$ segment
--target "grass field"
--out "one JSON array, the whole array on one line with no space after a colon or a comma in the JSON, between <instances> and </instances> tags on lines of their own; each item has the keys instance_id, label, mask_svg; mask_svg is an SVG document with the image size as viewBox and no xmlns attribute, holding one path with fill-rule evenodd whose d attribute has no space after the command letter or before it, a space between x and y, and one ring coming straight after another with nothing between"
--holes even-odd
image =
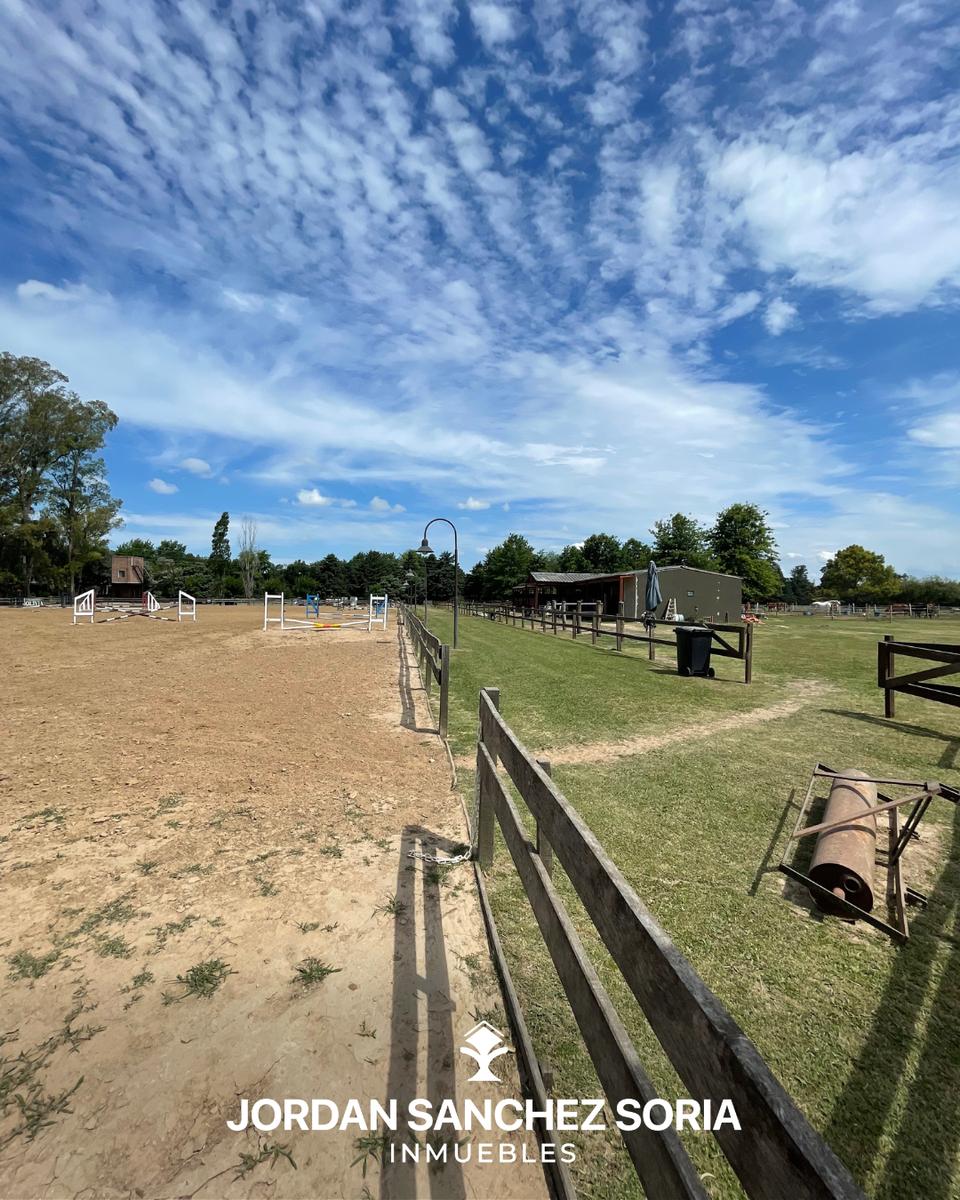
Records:
<instances>
[{"instance_id":1,"label":"grass field","mask_svg":"<svg viewBox=\"0 0 960 1200\"><path fill-rule=\"evenodd\" d=\"M717 680L679 678L668 649L652 664L639 648L623 654L465 616L451 678L451 744L465 763L474 753L479 687L500 686L502 713L528 747L553 759L556 780L642 898L759 1048L790 1093L873 1198L943 1200L960 1195L960 926L960 814L944 801L931 806L920 843L906 854L906 880L929 894L928 908L912 911L912 938L901 948L876 931L820 918L803 893L774 869L796 815L790 793L802 796L815 761L900 777L960 782L960 711L927 701L899 696L896 721L886 721L876 678L876 641L885 634L960 643L960 621L933 624L772 618L756 631L754 684L743 686L741 663L720 659ZM491 877L496 915L540 1056L556 1066L556 1095L595 1095L598 1086L508 855L501 843ZM665 1097L685 1094L625 986L604 953L561 870L559 886L652 1075ZM582 1195L609 1198L642 1194L619 1143L585 1137L576 1171ZM688 1137L688 1145L716 1197L742 1194L709 1136ZM446 641L451 637L450 612L433 610L429 626ZM461 786L472 797L473 772L463 767ZM612 743L638 739L625 755Z\"/></svg>"}]
</instances>

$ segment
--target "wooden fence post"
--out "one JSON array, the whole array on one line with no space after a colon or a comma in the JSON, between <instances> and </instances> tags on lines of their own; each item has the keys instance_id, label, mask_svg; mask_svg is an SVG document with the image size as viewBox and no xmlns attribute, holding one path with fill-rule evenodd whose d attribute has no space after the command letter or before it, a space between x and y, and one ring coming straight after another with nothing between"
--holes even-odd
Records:
<instances>
[{"instance_id":1,"label":"wooden fence post","mask_svg":"<svg viewBox=\"0 0 960 1200\"><path fill-rule=\"evenodd\" d=\"M553 633L556 637L557 633L557 611L555 607L552 611L552 619Z\"/></svg>"},{"instance_id":2,"label":"wooden fence post","mask_svg":"<svg viewBox=\"0 0 960 1200\"><path fill-rule=\"evenodd\" d=\"M539 821L536 821L536 851L540 858L547 875L552 877L554 860L553 849L544 834ZM548 777L552 777L551 761L547 759L537 759L538 764Z\"/></svg>"},{"instance_id":3,"label":"wooden fence post","mask_svg":"<svg viewBox=\"0 0 960 1200\"><path fill-rule=\"evenodd\" d=\"M450 646L444 643L441 647L440 680L439 716L439 733L442 738L446 739L448 728L448 700L450 673Z\"/></svg>"},{"instance_id":4,"label":"wooden fence post","mask_svg":"<svg viewBox=\"0 0 960 1200\"><path fill-rule=\"evenodd\" d=\"M878 643L878 685L884 689L884 714L886 718L893 718L895 714L895 692L887 686L887 682L894 674L893 668L894 654L889 644L894 640L893 635L884 635L883 643Z\"/></svg>"},{"instance_id":5,"label":"wooden fence post","mask_svg":"<svg viewBox=\"0 0 960 1200\"><path fill-rule=\"evenodd\" d=\"M485 768L482 764L482 756L478 746L477 769L478 803L477 828L477 857L481 867L488 868L492 863L494 852L494 829L495 817L494 798L484 785L485 775ZM485 743L485 709L482 692L480 702L480 743L485 745L495 767L497 759L494 749ZM491 687L483 689L496 709L500 708L500 688Z\"/></svg>"},{"instance_id":6,"label":"wooden fence post","mask_svg":"<svg viewBox=\"0 0 960 1200\"><path fill-rule=\"evenodd\" d=\"M599 612L595 611L592 618L591 639L593 645L596 645L599 629L599 625L600 621Z\"/></svg>"},{"instance_id":7,"label":"wooden fence post","mask_svg":"<svg viewBox=\"0 0 960 1200\"><path fill-rule=\"evenodd\" d=\"M577 600L573 633L573 637L575 638L579 637L581 631L582 613L582 601Z\"/></svg>"},{"instance_id":8,"label":"wooden fence post","mask_svg":"<svg viewBox=\"0 0 960 1200\"><path fill-rule=\"evenodd\" d=\"M624 621L623 612L624 606L623 601L619 601L618 610L616 621L616 648L618 652L622 651L624 626Z\"/></svg>"}]
</instances>

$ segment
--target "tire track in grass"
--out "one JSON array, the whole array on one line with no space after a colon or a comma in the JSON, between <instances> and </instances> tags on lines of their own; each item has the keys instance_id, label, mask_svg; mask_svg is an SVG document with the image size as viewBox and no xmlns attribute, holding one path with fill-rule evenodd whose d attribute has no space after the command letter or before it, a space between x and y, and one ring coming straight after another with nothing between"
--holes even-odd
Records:
<instances>
[{"instance_id":1,"label":"tire track in grass","mask_svg":"<svg viewBox=\"0 0 960 1200\"><path fill-rule=\"evenodd\" d=\"M798 680L787 685L789 696L779 702L731 714L711 722L685 723L674 730L653 734L642 734L625 740L567 744L543 751L543 756L549 758L551 765L577 765L608 762L624 757L644 754L670 746L695 741L759 724L790 717L828 692L830 688L816 681ZM474 765L473 756L459 756L456 761L458 766L469 767Z\"/></svg>"}]
</instances>

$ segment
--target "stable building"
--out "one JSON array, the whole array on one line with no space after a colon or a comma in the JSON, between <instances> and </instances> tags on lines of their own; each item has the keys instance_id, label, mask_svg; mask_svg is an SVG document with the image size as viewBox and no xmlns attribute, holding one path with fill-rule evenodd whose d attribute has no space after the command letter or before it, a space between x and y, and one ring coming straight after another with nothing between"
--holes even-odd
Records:
<instances>
[{"instance_id":1,"label":"stable building","mask_svg":"<svg viewBox=\"0 0 960 1200\"><path fill-rule=\"evenodd\" d=\"M514 591L517 601L538 611L545 606L581 604L600 607L603 613L615 615L623 603L623 615L628 619L640 619L644 614L647 574L645 570L609 574L574 572L531 572L524 586ZM740 577L686 566L666 566L657 568L662 599L656 615L660 620L679 615L688 620L714 620L722 622L739 619L742 611L742 582Z\"/></svg>"},{"instance_id":2,"label":"stable building","mask_svg":"<svg viewBox=\"0 0 960 1200\"><path fill-rule=\"evenodd\" d=\"M144 557L113 554L111 564L111 574L108 595L120 599L140 599L147 588Z\"/></svg>"}]
</instances>

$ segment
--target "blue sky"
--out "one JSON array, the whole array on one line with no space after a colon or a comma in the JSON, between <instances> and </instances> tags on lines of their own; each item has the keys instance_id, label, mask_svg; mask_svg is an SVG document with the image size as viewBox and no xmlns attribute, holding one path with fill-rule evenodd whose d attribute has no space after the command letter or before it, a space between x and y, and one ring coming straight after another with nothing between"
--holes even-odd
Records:
<instances>
[{"instance_id":1,"label":"blue sky","mask_svg":"<svg viewBox=\"0 0 960 1200\"><path fill-rule=\"evenodd\" d=\"M125 535L174 536L203 551L219 511L256 517L262 541L279 560L415 545L425 519L442 514L457 520L467 563L514 529L553 549L598 530L643 537L655 518L680 509L706 520L731 500L750 499L770 510L786 568L804 561L815 573L832 550L856 540L881 551L902 571L960 573L957 484L960 479L960 106L960 29L954 5L928 3L674 3L442 0L271 3L0 0L4 35L0 40L0 343L62 368L83 397L105 399L122 418L107 453L113 491L124 499Z\"/></svg>"}]
</instances>

